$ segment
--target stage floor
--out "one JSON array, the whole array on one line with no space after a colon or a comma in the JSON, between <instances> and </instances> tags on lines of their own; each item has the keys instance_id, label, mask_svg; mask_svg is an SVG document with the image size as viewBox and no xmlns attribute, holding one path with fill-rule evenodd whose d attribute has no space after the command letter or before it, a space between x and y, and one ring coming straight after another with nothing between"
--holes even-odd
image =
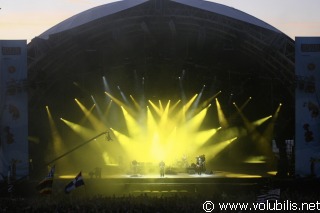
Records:
<instances>
[{"instance_id":1,"label":"stage floor","mask_svg":"<svg viewBox=\"0 0 320 213\"><path fill-rule=\"evenodd\" d=\"M73 193L74 196L91 195L106 195L110 196L117 195L123 195L134 194L138 195L143 194L164 195L162 194L170 195L178 193L189 194L193 195L194 193L209 194L213 192L235 191L255 190L274 175L266 175L267 173L256 174L236 173L225 171L214 171L210 174L203 173L202 175L196 174L184 173L166 174L161 178L159 173L138 174L136 175L121 173L116 173L110 174L106 171L104 171L101 177L90 176L87 172L82 172L82 178L86 186L76 190L81 193ZM55 192L60 196L65 196L63 190L66 185L75 178L76 173L72 172L70 173L59 173L55 174L53 187ZM30 179L29 184L28 193L36 195L37 193L36 189L40 179ZM21 189L27 185L25 184L21 184Z\"/></svg>"},{"instance_id":2,"label":"stage floor","mask_svg":"<svg viewBox=\"0 0 320 213\"><path fill-rule=\"evenodd\" d=\"M257 175L250 174L238 173L234 173L223 171L216 171L211 174L201 173L203 174L191 174L185 173L169 174L165 174L165 176L160 178L160 174L138 174L134 175L130 174L120 174L106 175L102 175L101 178L110 179L159 179L157 178L166 179L190 179L217 178L257 178L268 177L267 175L255 174Z\"/></svg>"},{"instance_id":3,"label":"stage floor","mask_svg":"<svg viewBox=\"0 0 320 213\"><path fill-rule=\"evenodd\" d=\"M240 173L234 173L223 171L216 171L209 174L204 173L200 174L179 173L173 174L165 174L165 176L161 178L160 174L138 174L134 175L130 174L109 174L111 175L104 174L100 177L90 176L87 174L82 175L85 182L88 182L94 184L98 183L103 185L124 186L134 188L140 188L144 189L148 187L153 186L153 188L157 186L170 186L172 189L172 186L185 186L216 185L254 185L262 182L266 179L272 177L271 175L267 176L257 175L248 174ZM75 177L71 175L57 176L62 181L69 181Z\"/></svg>"},{"instance_id":4,"label":"stage floor","mask_svg":"<svg viewBox=\"0 0 320 213\"><path fill-rule=\"evenodd\" d=\"M83 179L86 185L87 191L93 194L110 194L108 195L119 194L151 194L155 195L164 194L168 195L178 193L190 194L199 193L203 194L226 190L250 190L254 189L259 185L266 180L267 177L263 177L260 175L255 175L235 173L221 171L217 171L210 174L190 174L186 173L168 174L161 178L159 174L139 174L135 175L129 174L122 174L102 175L101 178L91 177L86 174L83 175ZM59 179L63 186L72 180L71 176L60 178Z\"/></svg>"}]
</instances>

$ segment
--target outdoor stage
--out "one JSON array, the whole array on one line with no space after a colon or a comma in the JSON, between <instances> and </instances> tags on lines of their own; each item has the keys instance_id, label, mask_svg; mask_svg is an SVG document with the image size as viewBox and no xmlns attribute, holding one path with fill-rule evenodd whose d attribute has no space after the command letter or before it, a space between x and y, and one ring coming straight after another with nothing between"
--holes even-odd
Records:
<instances>
[{"instance_id":1,"label":"outdoor stage","mask_svg":"<svg viewBox=\"0 0 320 213\"><path fill-rule=\"evenodd\" d=\"M86 186L87 193L92 194L111 195L132 194L130 195L148 194L159 195L166 194L166 195L179 193L190 194L198 193L205 194L223 190L227 191L230 190L248 190L250 191L255 190L272 176L251 175L247 174L240 174L223 171L215 171L210 174L202 173L201 175L197 174L182 173L172 174L167 174L163 177L160 177L160 174L148 174L140 175L124 174L102 175L101 178L91 177L87 174L83 174L83 178ZM58 177L55 185L64 185L72 180L71 176L62 176Z\"/></svg>"},{"instance_id":2,"label":"outdoor stage","mask_svg":"<svg viewBox=\"0 0 320 213\"><path fill-rule=\"evenodd\" d=\"M87 173L83 173L83 180L85 184L69 194L65 194L64 189L67 184L74 180L74 174L68 175L56 174L53 183L53 196L60 199L78 198L92 196L129 196L127 195L138 196L144 195L153 196L168 196L183 195L198 196L196 195L211 196L214 194L226 193L230 194L259 192L264 186L286 188L292 188L304 190L311 190L320 189L319 178L302 178L298 179L291 177L284 178L273 175L264 175L264 176L235 173L224 171L216 171L211 174L199 174L178 173L173 175L167 174L163 178L158 174L132 175L128 174L122 174L102 175L101 178L91 177ZM35 178L16 182L14 188L14 196L25 197L39 196L37 189L37 184L43 179ZM9 196L6 183L1 183L1 196Z\"/></svg>"}]
</instances>

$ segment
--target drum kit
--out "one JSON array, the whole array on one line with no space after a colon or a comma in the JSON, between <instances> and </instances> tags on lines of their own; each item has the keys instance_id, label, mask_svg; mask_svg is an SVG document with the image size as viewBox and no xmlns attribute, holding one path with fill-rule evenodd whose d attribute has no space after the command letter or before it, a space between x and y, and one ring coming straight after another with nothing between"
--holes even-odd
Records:
<instances>
[{"instance_id":1,"label":"drum kit","mask_svg":"<svg viewBox=\"0 0 320 213\"><path fill-rule=\"evenodd\" d=\"M176 166L178 169L186 171L193 170L197 171L198 174L202 174L201 173L206 171L206 169L205 165L206 159L204 154L200 155L195 157L195 163L193 163L189 164L186 156L184 155L180 160L176 162Z\"/></svg>"},{"instance_id":2,"label":"drum kit","mask_svg":"<svg viewBox=\"0 0 320 213\"><path fill-rule=\"evenodd\" d=\"M186 155L183 155L181 159L176 161L176 162L173 167L167 167L173 169L177 172L189 172L189 170L192 170L198 173L199 174L206 171L206 165L205 167L206 159L204 154L200 155L195 157L196 160L195 163L188 164L188 160ZM143 173L143 171L144 163L133 160L131 163L132 174L135 175L142 173Z\"/></svg>"}]
</instances>

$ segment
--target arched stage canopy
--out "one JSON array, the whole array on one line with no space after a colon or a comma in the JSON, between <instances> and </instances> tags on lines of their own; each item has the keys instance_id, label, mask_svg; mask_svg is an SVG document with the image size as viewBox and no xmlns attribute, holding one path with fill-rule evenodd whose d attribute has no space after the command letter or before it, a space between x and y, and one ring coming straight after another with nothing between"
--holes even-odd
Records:
<instances>
[{"instance_id":1,"label":"arched stage canopy","mask_svg":"<svg viewBox=\"0 0 320 213\"><path fill-rule=\"evenodd\" d=\"M274 27L250 15L225 5L199 0L124 0L95 7L75 15L54 26L32 40L28 45L28 71L30 86L29 113L30 119L30 136L39 137L41 141L46 140L50 133L45 106L49 106L54 116L75 120L79 117L74 102L75 97L87 106L93 101L91 96L105 98L103 83L104 75L113 97L121 99L121 93L127 96L131 95L137 99L143 97L147 100L179 100L183 91L188 100L205 85L202 96L204 101L220 91L218 98L227 117L235 111L233 103L242 104L251 96L253 101L242 110L249 120L255 120L273 113L281 102L283 106L276 125L275 135L281 139L293 137L294 118L294 41ZM118 118L113 117L108 120L109 127L116 122ZM238 115L238 120L230 121L237 125L241 120ZM183 81L183 89L178 82Z\"/></svg>"}]
</instances>

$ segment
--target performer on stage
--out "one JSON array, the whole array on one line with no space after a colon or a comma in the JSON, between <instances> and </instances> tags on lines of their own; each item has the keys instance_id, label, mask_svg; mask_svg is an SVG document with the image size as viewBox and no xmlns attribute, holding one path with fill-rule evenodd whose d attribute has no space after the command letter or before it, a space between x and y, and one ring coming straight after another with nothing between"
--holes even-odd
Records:
<instances>
[{"instance_id":1,"label":"performer on stage","mask_svg":"<svg viewBox=\"0 0 320 213\"><path fill-rule=\"evenodd\" d=\"M202 171L202 163L201 158L198 157L197 159L196 166L197 171L198 175L201 175Z\"/></svg>"},{"instance_id":2,"label":"performer on stage","mask_svg":"<svg viewBox=\"0 0 320 213\"><path fill-rule=\"evenodd\" d=\"M198 174L201 175L203 171L204 172L206 170L205 167L205 155L204 154L197 157L196 158L196 166Z\"/></svg>"},{"instance_id":3,"label":"performer on stage","mask_svg":"<svg viewBox=\"0 0 320 213\"><path fill-rule=\"evenodd\" d=\"M162 161L159 163L160 171L160 177L164 177L165 171L165 165L164 161Z\"/></svg>"}]
</instances>

